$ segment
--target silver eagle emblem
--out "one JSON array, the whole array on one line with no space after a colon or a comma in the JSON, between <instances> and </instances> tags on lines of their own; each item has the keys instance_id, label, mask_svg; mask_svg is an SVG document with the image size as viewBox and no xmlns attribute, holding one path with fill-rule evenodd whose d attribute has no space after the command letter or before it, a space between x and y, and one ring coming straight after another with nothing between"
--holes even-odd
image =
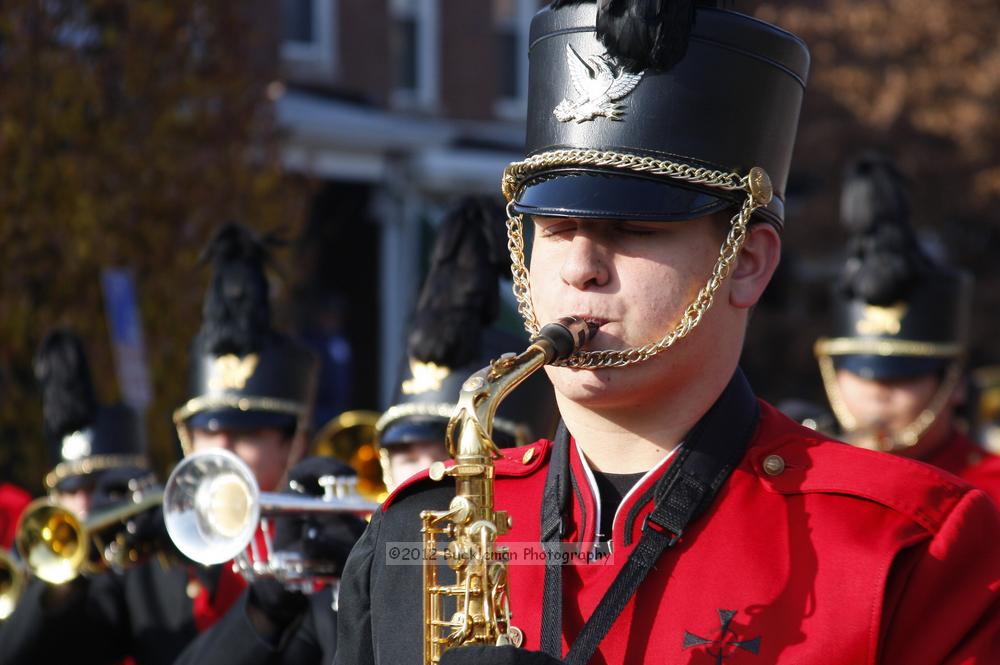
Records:
<instances>
[{"instance_id":1,"label":"silver eagle emblem","mask_svg":"<svg viewBox=\"0 0 1000 665\"><path fill-rule=\"evenodd\" d=\"M560 122L583 122L602 116L614 120L620 120L625 110L623 104L616 103L633 91L641 80L643 73L634 74L626 71L607 54L582 57L567 43L566 52L571 82L576 94L576 99L563 99L552 112Z\"/></svg>"}]
</instances>

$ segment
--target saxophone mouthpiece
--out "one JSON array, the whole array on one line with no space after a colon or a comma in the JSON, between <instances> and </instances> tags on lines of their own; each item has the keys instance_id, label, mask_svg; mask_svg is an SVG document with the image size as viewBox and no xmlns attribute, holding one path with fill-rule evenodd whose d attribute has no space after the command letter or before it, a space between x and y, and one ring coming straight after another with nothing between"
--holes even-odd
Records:
<instances>
[{"instance_id":1,"label":"saxophone mouthpiece","mask_svg":"<svg viewBox=\"0 0 1000 665\"><path fill-rule=\"evenodd\" d=\"M547 342L547 347L551 350L551 354L547 354L546 362L549 363L566 358L580 350L596 333L600 326L595 322L586 320L580 317L572 316L561 318L542 327L538 334L532 341L536 342L540 341Z\"/></svg>"}]
</instances>

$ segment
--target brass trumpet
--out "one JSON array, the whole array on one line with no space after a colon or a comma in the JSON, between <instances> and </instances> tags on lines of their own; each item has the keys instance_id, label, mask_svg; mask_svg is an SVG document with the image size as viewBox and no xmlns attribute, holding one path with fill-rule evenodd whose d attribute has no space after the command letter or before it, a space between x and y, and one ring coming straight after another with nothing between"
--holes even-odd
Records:
<instances>
[{"instance_id":1,"label":"brass trumpet","mask_svg":"<svg viewBox=\"0 0 1000 665\"><path fill-rule=\"evenodd\" d=\"M158 490L146 491L137 490L126 505L112 507L93 514L81 521L73 512L54 501L46 498L35 500L25 510L19 522L15 538L15 546L29 573L50 584L57 585L71 581L81 574L91 574L108 568L121 569L139 561L140 552L125 542L125 533L130 519L161 504L163 492ZM92 544L98 553L96 558L91 557Z\"/></svg>"},{"instance_id":2,"label":"brass trumpet","mask_svg":"<svg viewBox=\"0 0 1000 665\"><path fill-rule=\"evenodd\" d=\"M23 590L25 574L20 564L6 552L0 549L0 623L8 618L16 608L17 602Z\"/></svg>"},{"instance_id":3,"label":"brass trumpet","mask_svg":"<svg viewBox=\"0 0 1000 665\"><path fill-rule=\"evenodd\" d=\"M208 566L232 560L236 570L249 580L259 577L274 577L289 587L300 585L306 590L313 582L324 581L335 572L328 563L304 560L298 553L275 550L272 541L269 517L340 513L370 514L378 508L378 504L364 499L356 493L356 478L339 479L329 475L318 479L325 492L323 499L279 493L261 492L251 469L234 454L225 450L210 450L189 455L177 465L167 482L164 492L164 519L169 536L179 551L194 561Z\"/></svg>"}]
</instances>

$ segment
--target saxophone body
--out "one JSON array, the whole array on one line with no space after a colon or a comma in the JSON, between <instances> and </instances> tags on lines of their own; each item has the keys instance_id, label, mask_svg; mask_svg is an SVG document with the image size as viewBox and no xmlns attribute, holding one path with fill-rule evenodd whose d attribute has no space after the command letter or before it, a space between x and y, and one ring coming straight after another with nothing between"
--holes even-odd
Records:
<instances>
[{"instance_id":1,"label":"saxophone body","mask_svg":"<svg viewBox=\"0 0 1000 665\"><path fill-rule=\"evenodd\" d=\"M596 326L576 317L569 317L544 327L526 350L519 354L506 354L466 379L446 432L446 446L455 463L450 468L439 462L431 467L431 476L435 481L451 475L455 480L456 494L446 511L422 511L423 563L424 665L437 665L445 649L465 645L520 645L523 637L520 630L511 624L506 560L507 549L497 544L497 539L511 530L512 524L509 514L494 507L494 460L501 456L491 437L493 419L500 402L521 383L546 364L570 355L581 347L596 331ZM439 579L439 564L443 559L454 574L454 583L449 584Z\"/></svg>"}]
</instances>

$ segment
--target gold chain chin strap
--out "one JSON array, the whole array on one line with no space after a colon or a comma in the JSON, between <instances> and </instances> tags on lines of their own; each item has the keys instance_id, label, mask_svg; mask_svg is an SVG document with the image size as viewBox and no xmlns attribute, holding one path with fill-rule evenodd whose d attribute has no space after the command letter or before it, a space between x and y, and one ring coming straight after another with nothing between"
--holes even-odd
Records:
<instances>
[{"instance_id":1,"label":"gold chain chin strap","mask_svg":"<svg viewBox=\"0 0 1000 665\"><path fill-rule=\"evenodd\" d=\"M739 211L730 221L730 228L710 277L673 329L658 341L623 350L582 351L552 365L588 369L623 367L644 361L662 352L687 335L697 326L712 304L715 293L727 276L743 245L752 213L770 202L773 194L771 182L766 172L761 167L753 167L746 176L629 154L591 150L555 150L532 156L523 161L512 163L505 169L502 182L503 193L508 202L507 213L508 247L512 262L513 290L527 333L536 336L540 327L531 302L528 271L524 257L523 218L512 210L515 198L525 181L535 173L560 166L588 166L609 168L658 175L728 191L744 191L747 195Z\"/></svg>"}]
</instances>

